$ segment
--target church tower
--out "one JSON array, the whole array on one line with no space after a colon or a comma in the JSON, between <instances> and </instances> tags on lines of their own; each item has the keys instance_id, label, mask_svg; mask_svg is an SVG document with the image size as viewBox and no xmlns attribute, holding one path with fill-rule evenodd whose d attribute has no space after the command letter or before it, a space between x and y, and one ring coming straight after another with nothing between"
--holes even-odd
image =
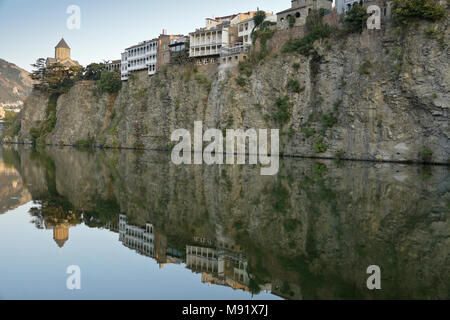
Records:
<instances>
[{"instance_id":1,"label":"church tower","mask_svg":"<svg viewBox=\"0 0 450 320\"><path fill-rule=\"evenodd\" d=\"M60 60L70 59L70 48L67 44L63 38L62 38L55 48L55 59Z\"/></svg>"}]
</instances>

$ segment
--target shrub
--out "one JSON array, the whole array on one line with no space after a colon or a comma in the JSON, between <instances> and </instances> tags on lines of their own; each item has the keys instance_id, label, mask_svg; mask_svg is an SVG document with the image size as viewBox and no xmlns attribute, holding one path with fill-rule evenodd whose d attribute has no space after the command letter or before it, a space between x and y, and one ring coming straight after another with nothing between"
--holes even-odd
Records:
<instances>
[{"instance_id":1,"label":"shrub","mask_svg":"<svg viewBox=\"0 0 450 320\"><path fill-rule=\"evenodd\" d=\"M296 80L289 80L287 85L287 89L292 92L296 93L300 93L304 88L301 88L299 82Z\"/></svg>"},{"instance_id":2,"label":"shrub","mask_svg":"<svg viewBox=\"0 0 450 320\"><path fill-rule=\"evenodd\" d=\"M262 25L265 19L266 19L266 15L265 11L257 11L254 16L253 18L254 22L255 28L257 28L261 25Z\"/></svg>"},{"instance_id":3,"label":"shrub","mask_svg":"<svg viewBox=\"0 0 450 320\"><path fill-rule=\"evenodd\" d=\"M316 153L323 153L327 151L328 147L324 142L324 138L325 137L321 136L317 138L313 147Z\"/></svg>"},{"instance_id":4,"label":"shrub","mask_svg":"<svg viewBox=\"0 0 450 320\"><path fill-rule=\"evenodd\" d=\"M290 97L286 96L285 97L279 98L275 101L276 112L273 117L280 125L281 126L287 122L290 118L290 105L289 98Z\"/></svg>"},{"instance_id":5,"label":"shrub","mask_svg":"<svg viewBox=\"0 0 450 320\"><path fill-rule=\"evenodd\" d=\"M243 77L242 76L238 76L236 79L236 83L240 86L242 87L246 85L246 79Z\"/></svg>"},{"instance_id":6,"label":"shrub","mask_svg":"<svg viewBox=\"0 0 450 320\"><path fill-rule=\"evenodd\" d=\"M394 0L393 7L393 17L395 22L402 24L406 24L412 21L419 19L423 19L431 21L436 21L442 19L445 15L445 9L441 6L439 4L437 0Z\"/></svg>"},{"instance_id":7,"label":"shrub","mask_svg":"<svg viewBox=\"0 0 450 320\"><path fill-rule=\"evenodd\" d=\"M37 139L40 137L41 133L40 129L36 127L32 127L31 129L30 127L29 133L33 144L36 144Z\"/></svg>"},{"instance_id":8,"label":"shrub","mask_svg":"<svg viewBox=\"0 0 450 320\"><path fill-rule=\"evenodd\" d=\"M337 161L341 161L345 154L345 151L341 150L340 150L336 152L335 157L335 158Z\"/></svg>"},{"instance_id":9,"label":"shrub","mask_svg":"<svg viewBox=\"0 0 450 320\"><path fill-rule=\"evenodd\" d=\"M253 69L252 71L253 65L250 61L246 60L248 61L243 61L239 62L238 68L241 73L242 74L248 77L249 77L252 75Z\"/></svg>"},{"instance_id":10,"label":"shrub","mask_svg":"<svg viewBox=\"0 0 450 320\"><path fill-rule=\"evenodd\" d=\"M366 25L366 22L369 16L364 8L360 5L356 3L352 8L345 13L344 21L344 25L345 31L350 32L348 33L358 32L362 32L364 25Z\"/></svg>"},{"instance_id":11,"label":"shrub","mask_svg":"<svg viewBox=\"0 0 450 320\"><path fill-rule=\"evenodd\" d=\"M422 147L419 152L419 155L423 162L431 162L433 154L433 153L430 148L426 147Z\"/></svg>"},{"instance_id":12,"label":"shrub","mask_svg":"<svg viewBox=\"0 0 450 320\"><path fill-rule=\"evenodd\" d=\"M293 28L295 26L296 20L295 16L291 16L293 15L289 16L288 20L289 28Z\"/></svg>"},{"instance_id":13,"label":"shrub","mask_svg":"<svg viewBox=\"0 0 450 320\"><path fill-rule=\"evenodd\" d=\"M298 71L300 69L301 65L298 63L294 63L293 65L293 69L296 71Z\"/></svg>"},{"instance_id":14,"label":"shrub","mask_svg":"<svg viewBox=\"0 0 450 320\"><path fill-rule=\"evenodd\" d=\"M120 76L118 72L112 72L107 70L103 70L101 74L100 79L97 83L100 90L106 92L113 94L113 93L117 93L121 89L122 83Z\"/></svg>"},{"instance_id":15,"label":"shrub","mask_svg":"<svg viewBox=\"0 0 450 320\"><path fill-rule=\"evenodd\" d=\"M89 136L87 139L85 139L77 140L74 144L74 146L84 148L92 148L95 144L94 138Z\"/></svg>"},{"instance_id":16,"label":"shrub","mask_svg":"<svg viewBox=\"0 0 450 320\"><path fill-rule=\"evenodd\" d=\"M316 130L313 128L302 128L301 130L304 135L305 133L305 137L308 138L312 136L316 133Z\"/></svg>"},{"instance_id":17,"label":"shrub","mask_svg":"<svg viewBox=\"0 0 450 320\"><path fill-rule=\"evenodd\" d=\"M202 74L198 74L195 76L195 80L202 85L203 85L208 92L211 90L211 84L206 77Z\"/></svg>"},{"instance_id":18,"label":"shrub","mask_svg":"<svg viewBox=\"0 0 450 320\"><path fill-rule=\"evenodd\" d=\"M360 74L364 74L369 75L371 73L370 70L372 66L371 62L366 60L360 65L359 72Z\"/></svg>"}]
</instances>

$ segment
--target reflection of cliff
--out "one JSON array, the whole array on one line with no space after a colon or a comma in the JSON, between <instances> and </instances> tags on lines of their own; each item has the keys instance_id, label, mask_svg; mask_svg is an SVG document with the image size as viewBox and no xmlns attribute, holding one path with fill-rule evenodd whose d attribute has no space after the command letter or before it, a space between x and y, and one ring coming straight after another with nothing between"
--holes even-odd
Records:
<instances>
[{"instance_id":1,"label":"reflection of cliff","mask_svg":"<svg viewBox=\"0 0 450 320\"><path fill-rule=\"evenodd\" d=\"M0 214L1 214L18 207L30 201L31 197L28 191L24 185L22 179L20 175L14 167L5 163L0 155Z\"/></svg>"},{"instance_id":2,"label":"reflection of cliff","mask_svg":"<svg viewBox=\"0 0 450 320\"><path fill-rule=\"evenodd\" d=\"M44 198L46 192L63 196L75 209L89 212L90 219L84 219L89 226L100 226L118 216L118 212L126 213L129 225L144 226L151 220L153 228L161 234L160 243L181 253L194 247L213 249L217 262L217 271L207 272L203 279L209 283L220 282L219 267L220 243L229 244L222 250L245 254L248 281L238 282L256 292L271 282L273 292L290 299L381 298L447 298L450 285L450 228L449 221L450 183L448 167L428 167L350 162L338 165L333 162L314 162L303 160L283 160L278 177L261 177L257 168L246 166L175 166L170 163L170 154L103 151L92 153L75 151L71 149L49 149L47 153L36 154L30 151L22 151L16 166L26 184L31 184L30 191L34 199ZM366 290L366 268L374 263L381 267L383 290L376 292ZM165 252L156 247L156 233L152 232L154 244L147 244L153 258ZM233 267L223 267L228 278L235 279ZM199 243L192 240L200 236L205 239L211 239L211 243Z\"/></svg>"}]
</instances>

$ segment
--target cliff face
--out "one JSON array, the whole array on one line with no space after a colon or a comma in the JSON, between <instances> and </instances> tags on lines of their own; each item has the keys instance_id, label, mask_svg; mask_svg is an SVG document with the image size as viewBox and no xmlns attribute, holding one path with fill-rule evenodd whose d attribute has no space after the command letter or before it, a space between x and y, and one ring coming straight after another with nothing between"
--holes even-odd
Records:
<instances>
[{"instance_id":1,"label":"cliff face","mask_svg":"<svg viewBox=\"0 0 450 320\"><path fill-rule=\"evenodd\" d=\"M29 73L13 64L6 61L0 58L0 103L8 104L13 103L24 100L28 96L31 91L32 87L32 81L29 76Z\"/></svg>"},{"instance_id":2,"label":"cliff face","mask_svg":"<svg viewBox=\"0 0 450 320\"><path fill-rule=\"evenodd\" d=\"M315 45L318 55L307 57L301 55L272 52L268 57L253 66L247 75L242 75L238 69L221 66L219 70L198 68L198 72L191 66L168 66L150 79L145 72L137 73L125 84L117 97L96 93L95 85L78 84L67 94L60 97L57 106L57 123L54 132L47 137L47 144L72 144L80 140L94 139L96 144L111 147L168 148L171 144L170 135L173 130L181 128L192 129L194 121L203 120L204 127L225 128L282 128L281 151L287 155L333 157L338 153L349 159L411 161L422 161L421 149L428 148L432 153L432 162L449 163L449 136L450 66L448 56L449 31L448 21L438 24L423 24L403 30L391 28L378 32L365 32L340 39L317 40ZM26 104L21 116L22 129L15 142L30 142L29 128L38 124L45 115L45 99L36 94ZM281 111L288 119L281 124L273 119L279 118ZM439 37L425 34L431 27Z\"/></svg>"}]
</instances>

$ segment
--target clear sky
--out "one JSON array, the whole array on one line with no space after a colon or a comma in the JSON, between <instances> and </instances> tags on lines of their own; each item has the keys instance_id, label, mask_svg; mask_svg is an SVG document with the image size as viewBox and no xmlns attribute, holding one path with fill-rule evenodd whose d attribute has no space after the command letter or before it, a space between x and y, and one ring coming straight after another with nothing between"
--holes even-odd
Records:
<instances>
[{"instance_id":1,"label":"clear sky","mask_svg":"<svg viewBox=\"0 0 450 320\"><path fill-rule=\"evenodd\" d=\"M181 1L167 0L69 0L0 0L0 57L29 71L33 68L29 66L38 58L54 57L54 48L62 36L71 48L72 59L79 61L83 66L92 62L119 59L123 49L138 42L156 37L161 33L163 28L167 29L169 34L186 34L199 27L204 27L206 17L222 16L234 13L254 10L258 7L263 10L275 13L290 7L291 0L229 0L225 1L209 0L185 0ZM65 12L69 5L78 5L81 10L81 30L68 30L66 23L70 15Z\"/></svg>"}]
</instances>

